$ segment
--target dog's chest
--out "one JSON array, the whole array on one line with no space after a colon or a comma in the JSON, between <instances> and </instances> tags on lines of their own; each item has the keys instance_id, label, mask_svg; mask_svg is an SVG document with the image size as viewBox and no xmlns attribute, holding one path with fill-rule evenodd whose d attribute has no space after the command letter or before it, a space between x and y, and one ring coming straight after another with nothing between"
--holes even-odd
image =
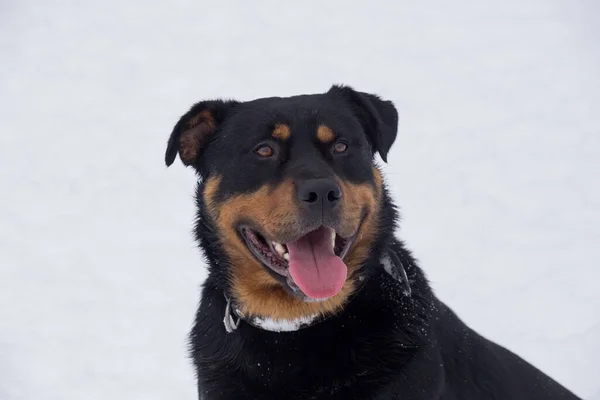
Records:
<instances>
[{"instance_id":1,"label":"dog's chest","mask_svg":"<svg viewBox=\"0 0 600 400\"><path fill-rule=\"evenodd\" d=\"M342 335L329 331L328 336L320 332L310 333L308 329L291 335L268 332L259 332L254 328L246 325L240 327L239 331L232 334L249 335L242 340L235 339L235 345L228 346L235 356L223 359L219 366L211 365L203 366L213 372L209 380L205 380L201 372L199 386L214 389L204 398L209 399L247 398L254 399L356 399L378 398L365 395L375 393L395 379L395 375L399 374L407 350L394 341L381 341L367 335ZM225 394L234 388L229 397ZM215 374L215 369L221 373ZM379 397L385 399L394 397Z\"/></svg>"}]
</instances>

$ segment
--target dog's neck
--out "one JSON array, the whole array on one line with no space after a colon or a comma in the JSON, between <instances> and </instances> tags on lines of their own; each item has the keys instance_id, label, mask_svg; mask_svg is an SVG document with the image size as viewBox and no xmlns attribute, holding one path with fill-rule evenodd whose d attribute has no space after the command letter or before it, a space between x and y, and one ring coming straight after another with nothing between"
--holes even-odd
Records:
<instances>
[{"instance_id":1,"label":"dog's neck","mask_svg":"<svg viewBox=\"0 0 600 400\"><path fill-rule=\"evenodd\" d=\"M274 319L269 317L247 316L237 307L234 302L225 295L227 301L224 316L223 322L227 333L231 333L237 330L242 321L256 328L273 332L291 332L300 330L314 325L327 319L328 317L317 314L309 316L300 317L293 320L281 319Z\"/></svg>"}]
</instances>

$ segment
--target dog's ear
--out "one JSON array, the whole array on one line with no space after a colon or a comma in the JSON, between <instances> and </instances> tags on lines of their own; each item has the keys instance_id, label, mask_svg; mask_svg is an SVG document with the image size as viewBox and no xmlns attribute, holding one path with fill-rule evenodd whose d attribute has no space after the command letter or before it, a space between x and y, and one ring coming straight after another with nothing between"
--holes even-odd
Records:
<instances>
[{"instance_id":1,"label":"dog's ear","mask_svg":"<svg viewBox=\"0 0 600 400\"><path fill-rule=\"evenodd\" d=\"M392 102L383 100L377 95L356 91L349 86L335 85L328 92L342 97L348 103L352 110L354 115L358 118L372 146L373 153L378 152L383 161L387 163L387 155L397 135L398 117L398 112Z\"/></svg>"},{"instance_id":2,"label":"dog's ear","mask_svg":"<svg viewBox=\"0 0 600 400\"><path fill-rule=\"evenodd\" d=\"M195 164L208 142L209 138L218 128L226 118L228 114L235 105L240 103L236 101L211 100L197 103L191 107L189 111L181 117L175 126L169 139L165 156L165 162L168 167L174 162L177 153L179 153L180 158L186 166Z\"/></svg>"}]
</instances>

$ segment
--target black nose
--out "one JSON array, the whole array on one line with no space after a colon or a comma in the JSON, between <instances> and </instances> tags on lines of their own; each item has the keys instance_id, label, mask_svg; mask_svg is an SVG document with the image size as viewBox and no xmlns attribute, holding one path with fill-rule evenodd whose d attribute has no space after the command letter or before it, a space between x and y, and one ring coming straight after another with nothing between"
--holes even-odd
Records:
<instances>
[{"instance_id":1,"label":"black nose","mask_svg":"<svg viewBox=\"0 0 600 400\"><path fill-rule=\"evenodd\" d=\"M337 183L334 180L326 178L321 178L319 179L309 179L299 184L297 190L298 196L302 203L312 208L315 207L323 207L323 209L333 208L338 204L342 195L341 189Z\"/></svg>"}]
</instances>

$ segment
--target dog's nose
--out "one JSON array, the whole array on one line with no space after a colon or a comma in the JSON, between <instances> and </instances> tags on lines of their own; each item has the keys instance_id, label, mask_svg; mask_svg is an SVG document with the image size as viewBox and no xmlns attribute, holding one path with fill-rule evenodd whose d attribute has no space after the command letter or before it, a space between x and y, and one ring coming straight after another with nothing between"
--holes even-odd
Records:
<instances>
[{"instance_id":1,"label":"dog's nose","mask_svg":"<svg viewBox=\"0 0 600 400\"><path fill-rule=\"evenodd\" d=\"M297 190L298 196L302 203L311 208L318 207L322 207L324 210L334 208L339 202L342 196L342 192L340 187L334 180L326 178L320 178L318 179L309 179L299 184Z\"/></svg>"}]
</instances>

